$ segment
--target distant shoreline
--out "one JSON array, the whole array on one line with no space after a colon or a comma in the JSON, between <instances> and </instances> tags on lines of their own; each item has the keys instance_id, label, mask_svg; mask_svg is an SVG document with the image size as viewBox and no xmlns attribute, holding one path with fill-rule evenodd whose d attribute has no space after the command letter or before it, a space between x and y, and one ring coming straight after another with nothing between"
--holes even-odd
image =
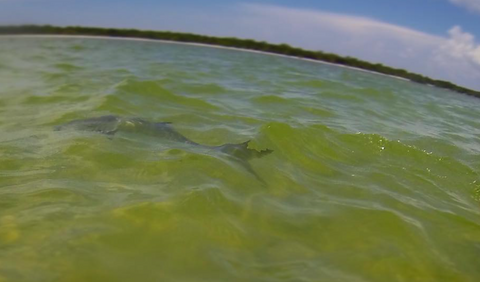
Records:
<instances>
[{"instance_id":1,"label":"distant shoreline","mask_svg":"<svg viewBox=\"0 0 480 282\"><path fill-rule=\"evenodd\" d=\"M0 38L70 38L96 39L113 40L140 41L146 42L159 43L175 44L195 46L205 47L239 51L280 57L294 59L316 63L329 65L374 74L388 77L405 81L409 81L411 80L401 77L380 73L373 71L350 66L337 64L318 60L286 55L256 50L246 49L235 47L222 46L202 43L184 42L156 39L137 38L129 37L98 36L92 35L59 35L51 34L53 35L43 34L44 35L32 34L4 35L0 34Z\"/></svg>"},{"instance_id":2,"label":"distant shoreline","mask_svg":"<svg viewBox=\"0 0 480 282\"><path fill-rule=\"evenodd\" d=\"M461 93L480 98L480 91L474 90L459 86L447 81L433 79L428 77L401 69L394 68L377 63L372 63L351 57L344 57L336 54L317 51L306 50L285 44L274 44L247 39L242 39L230 37L218 37L176 32L105 28L72 26L68 27L28 25L21 26L0 26L0 36L27 36L67 38L74 37L81 38L130 40L184 44L197 46L219 48L257 53L262 54L279 56L289 58L299 59L312 62L328 64L349 68L355 70L378 74L398 79L410 81L422 84L450 90Z\"/></svg>"}]
</instances>

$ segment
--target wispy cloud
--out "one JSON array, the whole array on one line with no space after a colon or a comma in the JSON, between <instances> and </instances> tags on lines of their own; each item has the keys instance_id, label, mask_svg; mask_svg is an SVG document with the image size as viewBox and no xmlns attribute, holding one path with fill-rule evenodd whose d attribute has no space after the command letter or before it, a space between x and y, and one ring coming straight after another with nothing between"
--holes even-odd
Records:
<instances>
[{"instance_id":1,"label":"wispy cloud","mask_svg":"<svg viewBox=\"0 0 480 282\"><path fill-rule=\"evenodd\" d=\"M452 3L458 6L466 8L470 11L478 13L480 13L480 0L448 0Z\"/></svg>"}]
</instances>

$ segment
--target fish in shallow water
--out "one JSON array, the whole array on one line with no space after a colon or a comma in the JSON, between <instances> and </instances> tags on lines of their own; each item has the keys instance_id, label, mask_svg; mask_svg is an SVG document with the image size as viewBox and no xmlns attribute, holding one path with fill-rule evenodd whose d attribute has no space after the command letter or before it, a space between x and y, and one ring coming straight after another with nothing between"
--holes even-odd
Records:
<instances>
[{"instance_id":1,"label":"fish in shallow water","mask_svg":"<svg viewBox=\"0 0 480 282\"><path fill-rule=\"evenodd\" d=\"M189 139L174 129L170 122L152 122L139 118L127 118L111 115L87 119L74 120L65 124L55 127L55 130L73 129L75 130L96 132L113 137L117 132L126 132L144 134L165 140L168 140L185 144L213 150L224 153L241 164L245 169L261 180L251 167L247 161L253 158L259 158L274 152L268 149L258 151L254 149L248 148L249 141L237 144L225 144L218 146L203 145L195 142Z\"/></svg>"}]
</instances>

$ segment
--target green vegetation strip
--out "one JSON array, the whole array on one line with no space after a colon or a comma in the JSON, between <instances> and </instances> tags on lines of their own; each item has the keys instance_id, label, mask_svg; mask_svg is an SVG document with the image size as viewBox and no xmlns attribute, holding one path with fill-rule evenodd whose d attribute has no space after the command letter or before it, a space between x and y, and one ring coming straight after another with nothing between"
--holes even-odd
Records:
<instances>
[{"instance_id":1,"label":"green vegetation strip","mask_svg":"<svg viewBox=\"0 0 480 282\"><path fill-rule=\"evenodd\" d=\"M239 48L310 59L372 71L378 73L404 78L414 82L431 85L451 90L473 96L480 97L480 92L459 86L447 81L437 80L417 74L401 69L394 68L380 64L375 64L350 57L343 57L335 54L316 51L305 50L300 48L292 47L286 44L272 44L265 42L261 42L249 39L242 39L226 37L216 37L193 34L162 31L147 31L131 29L96 28L90 27L64 27L48 26L25 25L21 26L0 26L0 34L5 35L30 34L39 35L76 35L99 36L122 37L151 39L204 44Z\"/></svg>"}]
</instances>

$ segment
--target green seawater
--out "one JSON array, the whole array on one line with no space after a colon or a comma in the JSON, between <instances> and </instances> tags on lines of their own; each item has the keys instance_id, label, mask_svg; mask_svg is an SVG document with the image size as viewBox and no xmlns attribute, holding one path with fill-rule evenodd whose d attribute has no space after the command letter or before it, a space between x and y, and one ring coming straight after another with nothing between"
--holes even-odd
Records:
<instances>
[{"instance_id":1,"label":"green seawater","mask_svg":"<svg viewBox=\"0 0 480 282\"><path fill-rule=\"evenodd\" d=\"M214 48L138 41L68 38L0 38L0 281L93 281L302 281L375 282L408 281L429 282L480 281L480 100L459 94L394 78L328 65L274 56ZM93 132L53 131L54 126L74 120L110 114L171 122L179 132L198 143L213 145L251 141L250 148L275 150L272 154L249 162L261 181L242 166L220 155L146 136L117 134L113 139Z\"/></svg>"}]
</instances>

